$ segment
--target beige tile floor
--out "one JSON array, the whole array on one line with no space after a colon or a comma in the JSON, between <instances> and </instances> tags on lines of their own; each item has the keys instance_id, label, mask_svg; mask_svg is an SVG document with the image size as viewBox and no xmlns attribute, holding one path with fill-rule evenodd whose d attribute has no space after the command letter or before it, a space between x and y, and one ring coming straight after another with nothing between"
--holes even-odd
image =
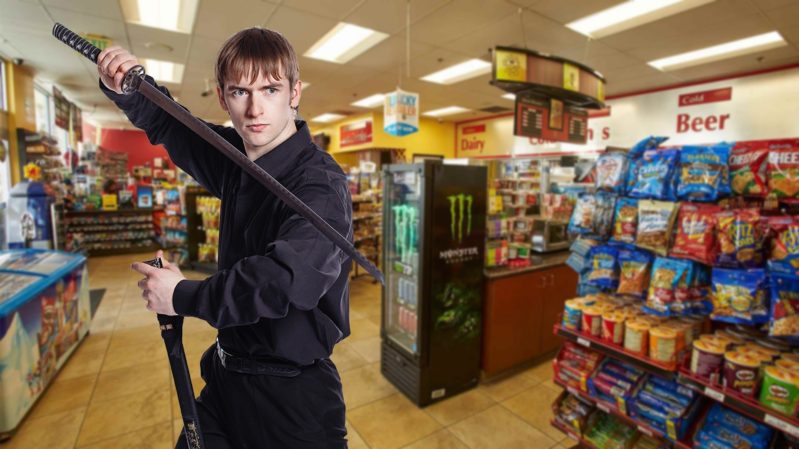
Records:
<instances>
[{"instance_id":1,"label":"beige tile floor","mask_svg":"<svg viewBox=\"0 0 799 449\"><path fill-rule=\"evenodd\" d=\"M14 437L0 448L50 449L69 448L172 448L182 425L165 353L154 315L144 309L136 284L140 276L129 269L129 263L147 258L149 254L89 259L90 288L105 288L106 292L92 324L90 333L21 425ZM576 444L548 425L551 416L550 405L560 391L552 381L551 364L546 362L499 381L480 385L475 389L424 409L417 408L381 376L379 365L380 288L365 278L360 278L351 284L351 313L352 335L336 347L333 358L341 374L348 411L347 420L351 448L470 449L565 448ZM194 319L186 319L184 341L194 385L198 393L202 386L198 363L203 350L214 341L215 331L205 323ZM201 273L185 272L188 278L203 278Z\"/></svg>"}]
</instances>

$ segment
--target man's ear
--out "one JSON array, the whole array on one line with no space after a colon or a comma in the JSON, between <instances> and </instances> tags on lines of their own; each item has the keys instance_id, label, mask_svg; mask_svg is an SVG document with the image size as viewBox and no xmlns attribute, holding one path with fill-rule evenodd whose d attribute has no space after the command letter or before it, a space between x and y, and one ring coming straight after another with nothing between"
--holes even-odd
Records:
<instances>
[{"instance_id":1,"label":"man's ear","mask_svg":"<svg viewBox=\"0 0 799 449\"><path fill-rule=\"evenodd\" d=\"M298 108L301 96L302 86L302 80L297 80L291 92L290 107L295 110Z\"/></svg>"},{"instance_id":2,"label":"man's ear","mask_svg":"<svg viewBox=\"0 0 799 449\"><path fill-rule=\"evenodd\" d=\"M222 90L219 86L216 86L216 90L219 102L221 107L225 112L229 114L229 111L225 101L224 96Z\"/></svg>"}]
</instances>

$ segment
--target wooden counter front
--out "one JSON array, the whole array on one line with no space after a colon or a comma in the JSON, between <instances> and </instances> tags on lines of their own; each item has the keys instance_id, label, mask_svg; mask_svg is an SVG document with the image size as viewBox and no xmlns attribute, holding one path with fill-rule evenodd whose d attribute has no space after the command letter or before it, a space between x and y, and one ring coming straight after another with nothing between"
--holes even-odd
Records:
<instances>
[{"instance_id":1,"label":"wooden counter front","mask_svg":"<svg viewBox=\"0 0 799 449\"><path fill-rule=\"evenodd\" d=\"M553 334L553 327L562 311L566 300L575 297L578 278L577 274L569 267L563 264L563 255L552 255L553 259L560 257L556 262L542 263L539 269L528 267L515 274L505 271L502 276L496 276L486 273L486 291L483 309L483 327L482 368L484 377L492 377L504 371L553 351L560 345L560 339Z\"/></svg>"}]
</instances>

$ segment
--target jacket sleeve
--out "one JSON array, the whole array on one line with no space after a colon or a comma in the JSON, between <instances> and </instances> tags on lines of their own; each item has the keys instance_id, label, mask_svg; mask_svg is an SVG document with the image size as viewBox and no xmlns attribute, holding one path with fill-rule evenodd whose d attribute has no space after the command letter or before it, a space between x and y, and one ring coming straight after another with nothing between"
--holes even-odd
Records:
<instances>
[{"instance_id":1,"label":"jacket sleeve","mask_svg":"<svg viewBox=\"0 0 799 449\"><path fill-rule=\"evenodd\" d=\"M232 164L226 157L194 132L138 92L130 95L118 94L110 90L100 81L100 88L126 115L133 125L145 132L152 145L163 144L172 160L210 192L220 198L223 184L222 174L227 172L228 166ZM240 138L234 129L206 123L210 128L235 145ZM146 76L144 82L149 82L171 98L167 88L157 85L152 77Z\"/></svg>"},{"instance_id":2,"label":"jacket sleeve","mask_svg":"<svg viewBox=\"0 0 799 449\"><path fill-rule=\"evenodd\" d=\"M219 328L252 324L263 318L275 319L285 317L291 307L303 310L310 310L316 307L320 299L337 280L348 256L317 230L311 223L292 211L290 216L281 224L277 239L268 245L264 254L244 258L227 270L222 270L202 281L184 280L178 284L173 295L173 306L179 315L198 317ZM328 183L318 180L303 185L295 194L340 233L352 239L351 208L344 183Z\"/></svg>"}]
</instances>

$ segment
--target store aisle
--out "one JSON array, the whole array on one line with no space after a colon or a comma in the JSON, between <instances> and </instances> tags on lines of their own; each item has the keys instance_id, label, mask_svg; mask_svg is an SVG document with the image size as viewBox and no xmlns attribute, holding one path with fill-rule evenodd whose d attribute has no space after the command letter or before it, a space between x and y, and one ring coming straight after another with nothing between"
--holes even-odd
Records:
<instances>
[{"instance_id":1,"label":"store aisle","mask_svg":"<svg viewBox=\"0 0 799 449\"><path fill-rule=\"evenodd\" d=\"M107 288L91 327L91 332L23 423L15 437L0 448L93 448L172 448L182 425L163 345L153 314L144 309L135 284L139 275L129 269L130 262L147 258L149 254L89 259L91 288ZM341 373L347 405L351 449L374 448L558 448L571 446L572 442L549 425L550 405L560 392L551 379L551 364L547 362L499 382L491 383L422 410L418 409L380 375L379 362L380 289L365 277L352 282L351 301L352 336L337 346L333 357ZM199 320L186 319L184 340L194 385L198 393L202 386L198 365L201 354L215 339L215 330ZM203 278L201 273L185 272L189 278Z\"/></svg>"}]
</instances>

